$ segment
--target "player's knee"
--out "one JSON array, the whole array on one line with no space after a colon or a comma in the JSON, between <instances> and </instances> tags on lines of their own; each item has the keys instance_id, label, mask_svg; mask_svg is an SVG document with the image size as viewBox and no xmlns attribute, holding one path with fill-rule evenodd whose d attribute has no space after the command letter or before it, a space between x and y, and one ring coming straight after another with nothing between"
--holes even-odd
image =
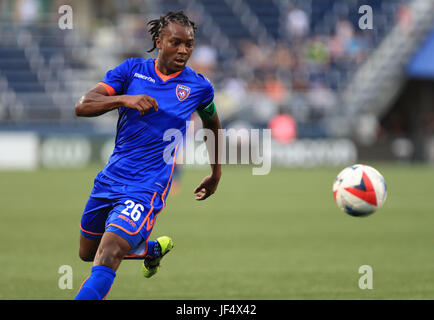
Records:
<instances>
[{"instance_id":1,"label":"player's knee","mask_svg":"<svg viewBox=\"0 0 434 320\"><path fill-rule=\"evenodd\" d=\"M101 265L113 268L120 264L126 252L119 246L115 245L111 245L109 246L104 246L100 247L96 260L96 265Z\"/></svg>"}]
</instances>

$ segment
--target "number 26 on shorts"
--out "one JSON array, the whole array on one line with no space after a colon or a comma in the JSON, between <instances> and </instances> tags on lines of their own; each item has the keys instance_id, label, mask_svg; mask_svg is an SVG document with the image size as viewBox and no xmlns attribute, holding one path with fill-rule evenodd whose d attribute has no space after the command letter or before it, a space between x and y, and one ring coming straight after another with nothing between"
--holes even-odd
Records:
<instances>
[{"instance_id":1,"label":"number 26 on shorts","mask_svg":"<svg viewBox=\"0 0 434 320\"><path fill-rule=\"evenodd\" d=\"M138 203L137 204L133 201L131 200L127 200L123 203L127 206L126 207L121 213L127 216L132 217L130 218L134 221L138 221L140 218L140 217L144 210L144 206L142 204Z\"/></svg>"}]
</instances>

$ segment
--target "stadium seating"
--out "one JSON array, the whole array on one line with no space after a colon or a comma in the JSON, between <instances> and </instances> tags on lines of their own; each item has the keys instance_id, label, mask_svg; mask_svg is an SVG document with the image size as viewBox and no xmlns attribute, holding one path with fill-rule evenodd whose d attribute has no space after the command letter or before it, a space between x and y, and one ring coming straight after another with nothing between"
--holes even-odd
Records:
<instances>
[{"instance_id":1,"label":"stadium seating","mask_svg":"<svg viewBox=\"0 0 434 320\"><path fill-rule=\"evenodd\" d=\"M257 39L268 39L270 46L280 43L287 44L291 54L300 48L295 48L288 37L286 27L287 12L290 8L297 7L305 12L309 20L308 31L301 43L301 54L305 54L305 48L317 41L327 49L326 39L336 33L336 23L343 20L350 21L357 35L357 26L360 15L357 9L362 5L371 5L374 13L375 28L356 39L348 50L362 50L371 51L375 49L395 23L398 6L404 1L350 0L295 0L291 1L279 0L239 0L235 1L215 0L190 1L184 0L167 0L154 3L153 12L160 14L169 10L184 10L201 16L200 27L197 33L197 43L205 42L216 48L220 67L215 72L213 80L217 93L224 85L224 77L228 75L237 77L236 64L242 54L239 46L242 41L250 41L261 46ZM11 21L3 21L0 27L0 83L6 83L7 87L1 94L0 99L9 109L16 105L22 105L22 112L18 116L27 121L36 120L40 121L51 120L55 117L64 122L76 122L71 108L88 83L95 83L100 77L90 75L92 67L87 58L76 54L80 47L91 48L92 46L85 34L75 30L60 32L56 21L36 21L30 27ZM333 60L326 57L326 61L319 64L302 59L302 64L307 63L306 76L308 86L298 93L297 106L295 101L288 98L283 109L291 112L300 107L300 100L305 108L311 108L307 95L311 87L319 83L338 95L366 57L359 59L348 58ZM300 123L300 128L306 127L306 136L325 136L329 134L323 129L321 119L308 117L307 119L297 119ZM285 86L291 91L297 90L291 82L296 71L291 71L283 76ZM256 75L264 72L253 63L251 72ZM4 117L0 121L8 121L6 113L0 113ZM119 52L113 52L112 55L119 59ZM267 118L261 124L266 125Z\"/></svg>"}]
</instances>

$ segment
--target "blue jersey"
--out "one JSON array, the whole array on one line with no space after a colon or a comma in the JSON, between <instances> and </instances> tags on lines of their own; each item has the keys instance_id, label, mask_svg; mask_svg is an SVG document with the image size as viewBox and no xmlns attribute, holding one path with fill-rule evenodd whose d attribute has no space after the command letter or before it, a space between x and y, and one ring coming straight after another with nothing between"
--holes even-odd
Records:
<instances>
[{"instance_id":1,"label":"blue jersey","mask_svg":"<svg viewBox=\"0 0 434 320\"><path fill-rule=\"evenodd\" d=\"M104 175L120 183L159 193L164 196L170 188L178 147L173 147L175 138L166 139L170 129L175 129L184 136L192 113L198 109L203 109L213 101L214 93L212 85L206 78L189 67L185 67L182 71L167 76L162 74L156 67L156 59L130 58L115 68L107 72L103 81L99 83L105 87L110 95L136 95L145 94L156 99L158 106L158 112L151 108L145 115L141 116L138 110L123 106L119 108L119 115L114 150L108 162L102 171ZM170 150L170 162L167 156L167 150Z\"/></svg>"}]
</instances>

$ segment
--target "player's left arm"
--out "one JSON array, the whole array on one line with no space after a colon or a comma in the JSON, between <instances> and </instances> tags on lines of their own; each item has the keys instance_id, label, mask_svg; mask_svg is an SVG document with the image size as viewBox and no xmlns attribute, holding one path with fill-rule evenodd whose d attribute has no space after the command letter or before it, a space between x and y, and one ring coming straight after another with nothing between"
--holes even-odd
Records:
<instances>
[{"instance_id":1,"label":"player's left arm","mask_svg":"<svg viewBox=\"0 0 434 320\"><path fill-rule=\"evenodd\" d=\"M215 193L221 177L222 172L221 169L221 164L222 142L223 140L221 126L219 118L215 108L214 101L205 110L197 111L202 120L203 128L211 131L213 135L214 139L205 140L208 153L210 158L211 170L211 174L203 179L203 180L194 191L197 200L204 200Z\"/></svg>"}]
</instances>

